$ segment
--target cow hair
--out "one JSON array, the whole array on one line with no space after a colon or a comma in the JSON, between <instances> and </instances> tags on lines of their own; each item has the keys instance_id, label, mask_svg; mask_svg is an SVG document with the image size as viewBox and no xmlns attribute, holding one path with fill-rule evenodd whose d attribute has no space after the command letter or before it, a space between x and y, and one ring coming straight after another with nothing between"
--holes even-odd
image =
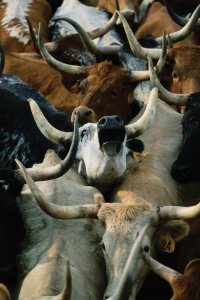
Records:
<instances>
[{"instance_id":1,"label":"cow hair","mask_svg":"<svg viewBox=\"0 0 200 300\"><path fill-rule=\"evenodd\" d=\"M200 298L200 290L199 286L200 278L200 259L194 259L188 263L185 269L184 274L179 276L172 282L172 286L174 293L174 294L170 300L191 300L189 299L195 300L199 300Z\"/></svg>"}]
</instances>

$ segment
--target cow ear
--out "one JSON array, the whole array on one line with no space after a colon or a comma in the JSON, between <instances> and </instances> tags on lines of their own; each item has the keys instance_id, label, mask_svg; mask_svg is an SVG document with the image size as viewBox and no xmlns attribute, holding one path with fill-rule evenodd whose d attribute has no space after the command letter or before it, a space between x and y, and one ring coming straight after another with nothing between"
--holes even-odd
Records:
<instances>
[{"instance_id":1,"label":"cow ear","mask_svg":"<svg viewBox=\"0 0 200 300\"><path fill-rule=\"evenodd\" d=\"M171 221L164 222L160 224L156 235L157 235L156 241L157 240L158 241L158 245L160 249L166 252L170 252L174 251L175 242L177 242L181 240L188 235L189 231L189 225L185 221L179 220L169 220ZM171 245L174 244L174 245L171 250ZM170 249L167 249L168 245Z\"/></svg>"},{"instance_id":2,"label":"cow ear","mask_svg":"<svg viewBox=\"0 0 200 300\"><path fill-rule=\"evenodd\" d=\"M144 145L142 141L138 139L132 138L134 139L131 139L127 140L127 146L131 151L138 152L140 153L144 151Z\"/></svg>"}]
</instances>

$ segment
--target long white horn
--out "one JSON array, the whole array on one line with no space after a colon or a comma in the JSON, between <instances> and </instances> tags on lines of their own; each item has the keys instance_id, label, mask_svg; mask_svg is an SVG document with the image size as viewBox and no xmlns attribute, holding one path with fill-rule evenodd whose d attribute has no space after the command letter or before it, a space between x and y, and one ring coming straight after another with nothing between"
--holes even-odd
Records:
<instances>
[{"instance_id":1,"label":"long white horn","mask_svg":"<svg viewBox=\"0 0 200 300\"><path fill-rule=\"evenodd\" d=\"M186 38L191 34L195 27L197 23L198 19L200 15L200 5L197 6L197 7L190 18L186 25L178 31L170 34L169 35L171 42L174 43L184 40ZM160 38L156 38L156 41L160 43L162 42L162 37L158 37Z\"/></svg>"},{"instance_id":2,"label":"long white horn","mask_svg":"<svg viewBox=\"0 0 200 300\"><path fill-rule=\"evenodd\" d=\"M157 105L158 99L158 92L157 88L154 87L151 91L149 96L147 104L144 112L142 116L138 120L131 124L125 126L128 138L129 137L135 137L143 134L151 125L155 118Z\"/></svg>"},{"instance_id":3,"label":"long white horn","mask_svg":"<svg viewBox=\"0 0 200 300\"><path fill-rule=\"evenodd\" d=\"M150 57L149 56L148 61L149 65L150 79L153 85L158 88L158 90L162 99L166 102L171 105L184 105L186 104L188 100L190 95L188 94L177 94L170 92L163 87L158 78L154 70L153 63Z\"/></svg>"},{"instance_id":4,"label":"long white horn","mask_svg":"<svg viewBox=\"0 0 200 300\"><path fill-rule=\"evenodd\" d=\"M142 252L142 256L145 262L151 270L162 278L166 281L171 285L174 280L178 278L178 277L182 274L162 264L156 260L151 257L144 249Z\"/></svg>"},{"instance_id":5,"label":"long white horn","mask_svg":"<svg viewBox=\"0 0 200 300\"><path fill-rule=\"evenodd\" d=\"M77 205L71 206L62 206L52 203L45 199L45 197L36 184L21 162L17 161L17 163L23 176L25 181L29 187L30 190L35 200L40 207L45 213L54 218L59 219L69 219L90 218L97 218L98 211L100 207L98 204Z\"/></svg>"},{"instance_id":6,"label":"long white horn","mask_svg":"<svg viewBox=\"0 0 200 300\"><path fill-rule=\"evenodd\" d=\"M29 98L28 100L33 117L39 129L45 137L54 143L57 144L65 146L70 144L72 139L73 133L71 132L64 132L57 129L50 124L45 117L42 112L40 108L36 102L33 99Z\"/></svg>"},{"instance_id":7,"label":"long white horn","mask_svg":"<svg viewBox=\"0 0 200 300\"><path fill-rule=\"evenodd\" d=\"M193 206L188 207L176 206L167 206L159 207L158 212L158 218L161 220L180 219L183 220L189 220L197 218L200 216L200 201L199 203Z\"/></svg>"},{"instance_id":8,"label":"long white horn","mask_svg":"<svg viewBox=\"0 0 200 300\"><path fill-rule=\"evenodd\" d=\"M130 47L134 55L138 57L147 58L147 56L149 56L153 59L159 59L159 58L161 55L162 50L160 49L151 49L142 47L137 40L133 32L128 23L122 14L119 11L117 12L122 23L128 40Z\"/></svg>"}]
</instances>

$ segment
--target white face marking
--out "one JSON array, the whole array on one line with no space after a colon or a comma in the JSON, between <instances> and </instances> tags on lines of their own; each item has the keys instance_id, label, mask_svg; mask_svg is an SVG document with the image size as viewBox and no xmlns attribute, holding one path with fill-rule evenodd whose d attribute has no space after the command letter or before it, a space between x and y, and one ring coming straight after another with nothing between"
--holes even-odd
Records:
<instances>
[{"instance_id":1,"label":"white face marking","mask_svg":"<svg viewBox=\"0 0 200 300\"><path fill-rule=\"evenodd\" d=\"M3 19L2 20L1 24L7 31L11 37L16 37L21 43L26 44L30 41L30 36L26 19L27 13L30 6L33 0L2 0L3 4L4 6L5 4L5 14Z\"/></svg>"},{"instance_id":2,"label":"white face marking","mask_svg":"<svg viewBox=\"0 0 200 300\"><path fill-rule=\"evenodd\" d=\"M110 157L104 152L100 149L98 136L97 129L97 124L88 123L83 126L79 129L80 137L79 145L77 155L77 159L84 162L86 176L89 183L92 184L93 182L98 183L111 183L115 182L122 177L126 169L126 158L129 150L126 146L126 141L127 139L126 136L122 144L121 149L115 156Z\"/></svg>"}]
</instances>

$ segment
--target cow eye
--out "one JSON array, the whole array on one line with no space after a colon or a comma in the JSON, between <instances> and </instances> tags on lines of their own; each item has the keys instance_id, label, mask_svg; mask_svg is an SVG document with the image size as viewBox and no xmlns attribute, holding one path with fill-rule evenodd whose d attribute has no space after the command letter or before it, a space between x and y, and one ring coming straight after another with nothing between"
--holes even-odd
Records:
<instances>
[{"instance_id":1,"label":"cow eye","mask_svg":"<svg viewBox=\"0 0 200 300\"><path fill-rule=\"evenodd\" d=\"M105 249L105 245L103 241L98 244L98 245L101 250L103 250L104 253Z\"/></svg>"},{"instance_id":2,"label":"cow eye","mask_svg":"<svg viewBox=\"0 0 200 300\"><path fill-rule=\"evenodd\" d=\"M81 133L81 140L87 135L88 131L89 130L83 130Z\"/></svg>"}]
</instances>

